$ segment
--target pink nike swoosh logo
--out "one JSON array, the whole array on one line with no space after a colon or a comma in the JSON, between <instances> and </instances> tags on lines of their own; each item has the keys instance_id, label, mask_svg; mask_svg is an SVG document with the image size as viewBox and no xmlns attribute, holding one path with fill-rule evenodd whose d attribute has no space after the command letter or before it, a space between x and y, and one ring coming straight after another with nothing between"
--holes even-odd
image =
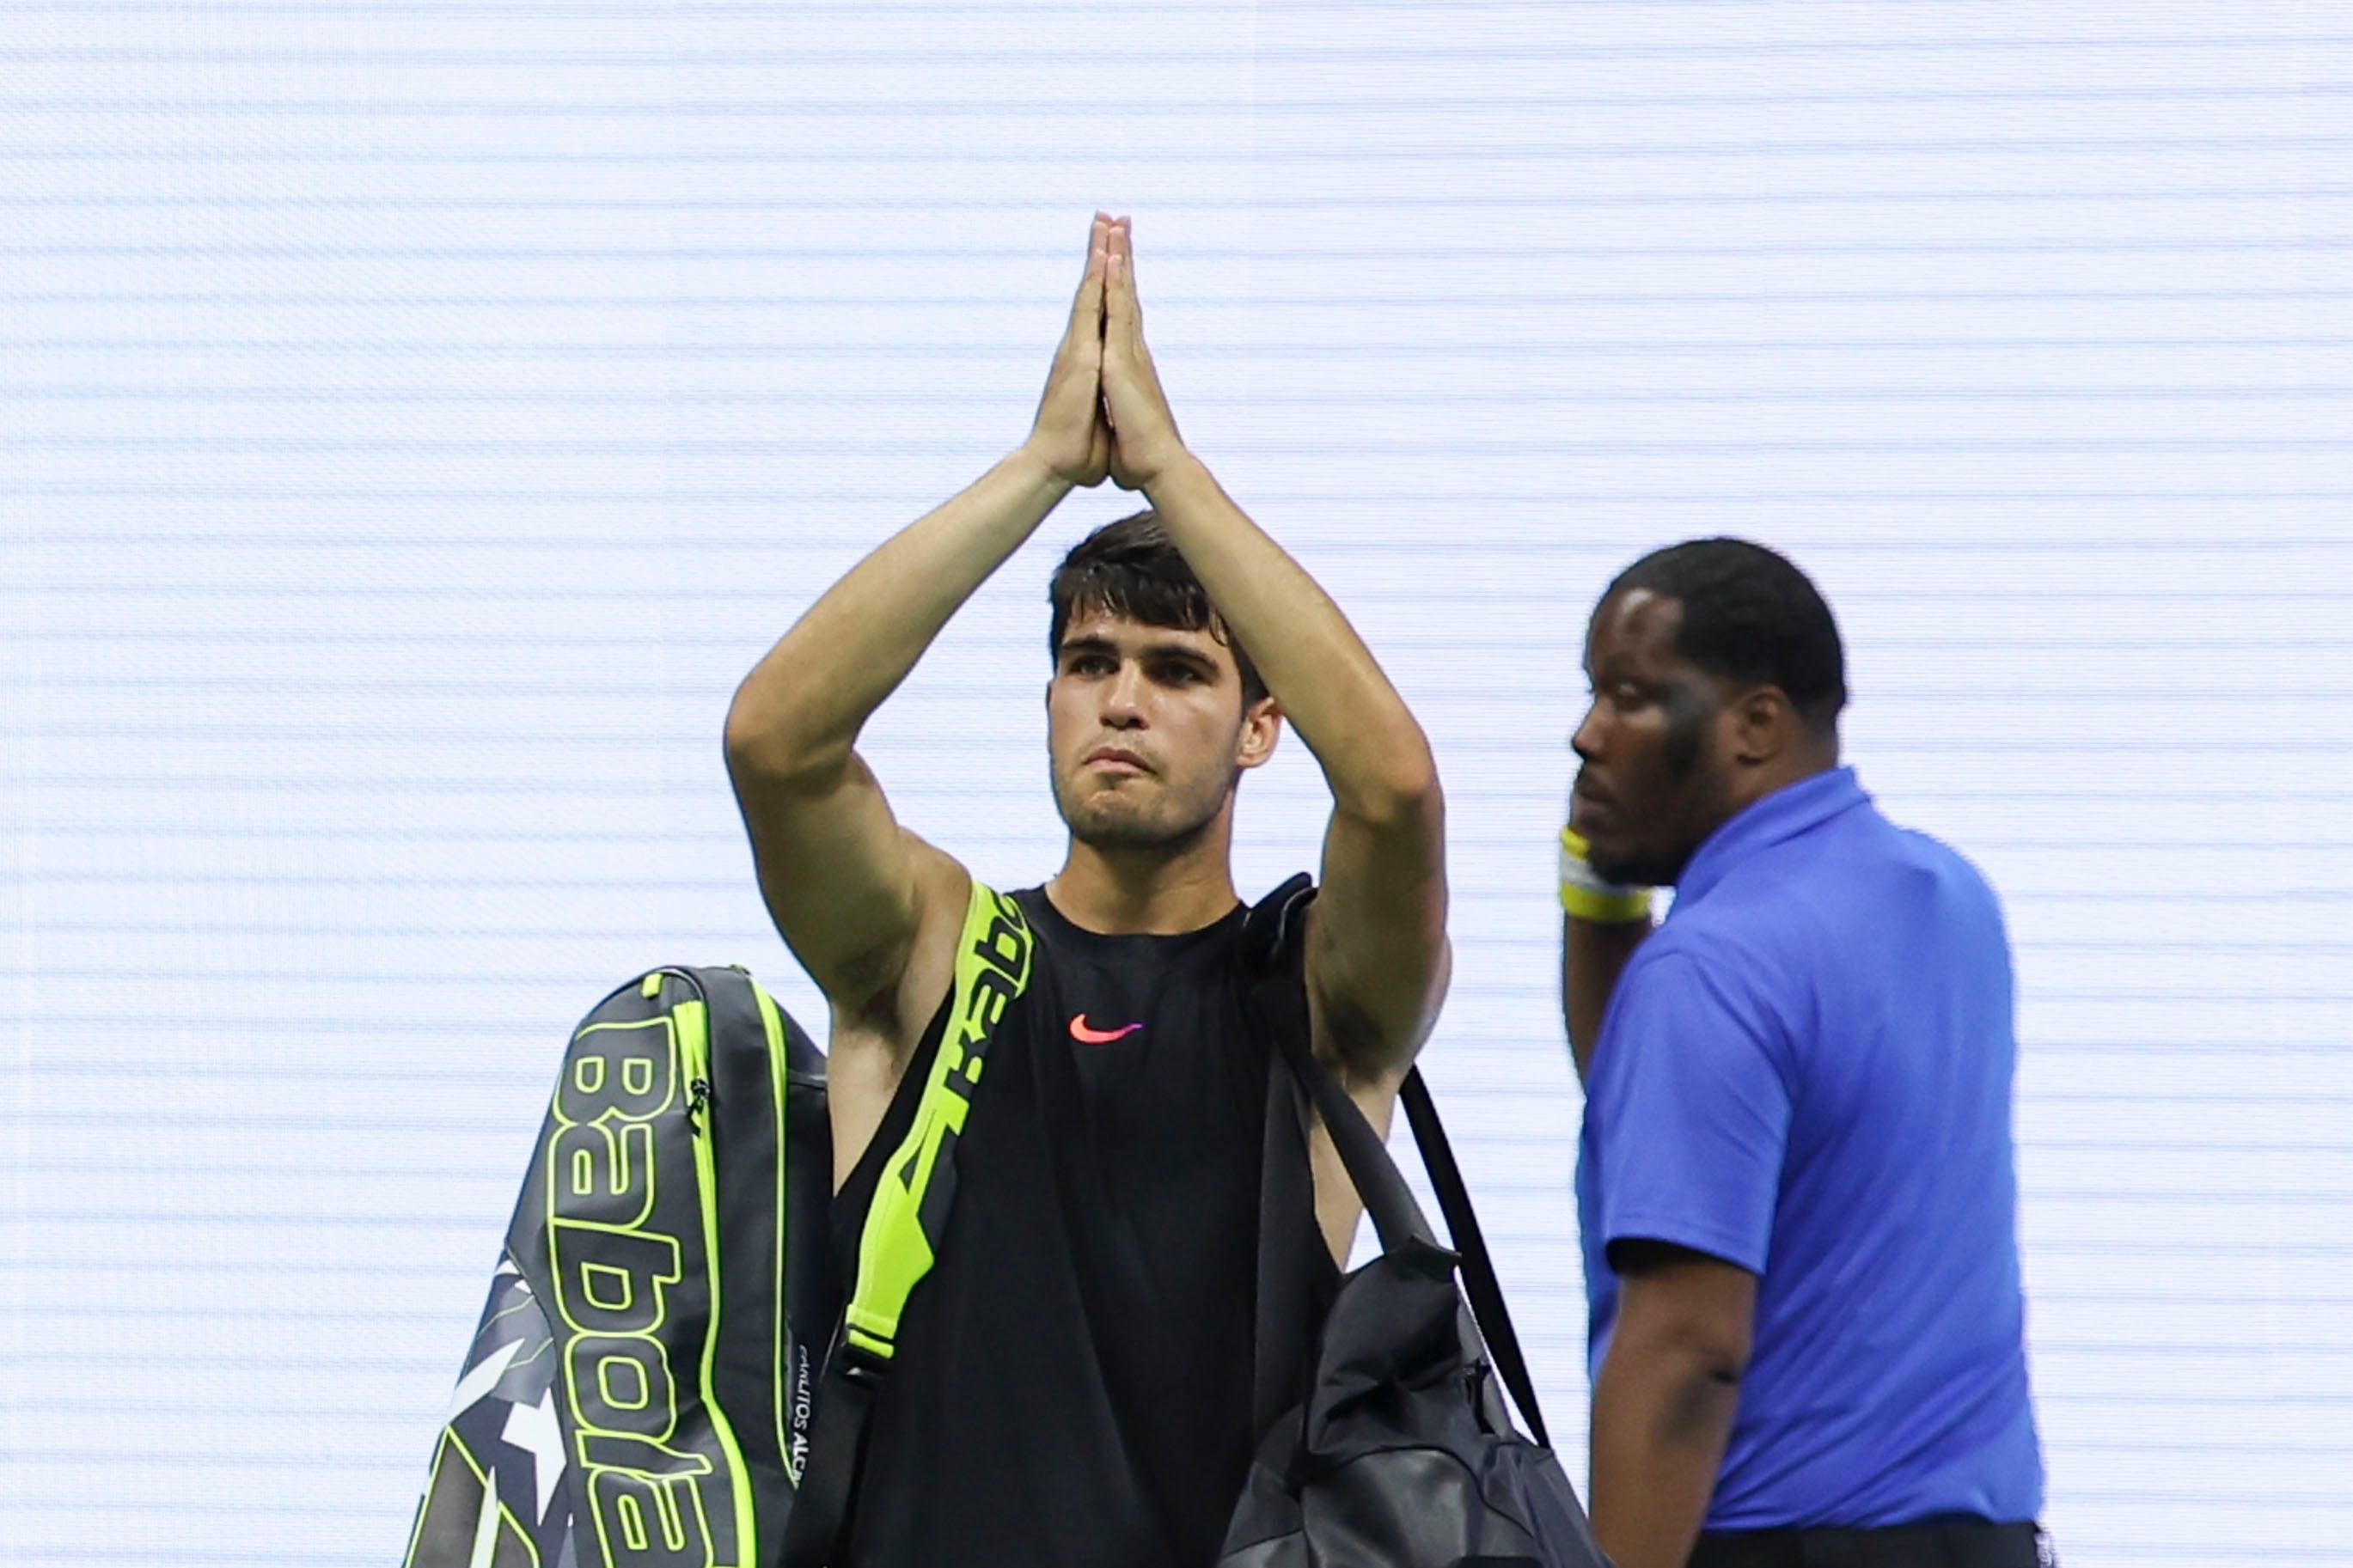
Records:
<instances>
[{"instance_id":1,"label":"pink nike swoosh logo","mask_svg":"<svg viewBox=\"0 0 2353 1568\"><path fill-rule=\"evenodd\" d=\"M1074 1039L1083 1043L1099 1044L1113 1042L1143 1028L1142 1023L1133 1023L1114 1030L1098 1030L1088 1026L1085 1014L1082 1014L1073 1016L1070 1023L1070 1033Z\"/></svg>"}]
</instances>

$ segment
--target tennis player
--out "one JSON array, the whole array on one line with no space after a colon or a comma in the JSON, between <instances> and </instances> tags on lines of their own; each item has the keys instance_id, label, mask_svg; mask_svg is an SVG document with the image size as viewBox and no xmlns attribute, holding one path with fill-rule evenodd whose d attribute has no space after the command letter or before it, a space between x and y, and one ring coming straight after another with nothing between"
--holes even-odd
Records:
<instances>
[{"instance_id":1,"label":"tennis player","mask_svg":"<svg viewBox=\"0 0 2353 1568\"><path fill-rule=\"evenodd\" d=\"M1111 477L1152 505L1078 544L1053 578L1048 710L1052 790L1070 838L1060 870L1009 900L1036 946L1027 987L1004 1009L955 1151L956 1191L935 1265L913 1293L873 1413L843 1568L997 1568L1012 1563L1203 1568L1214 1562L1251 1456L1254 1329L1271 1061L1246 1025L1229 850L1239 780L1270 758L1287 719L1322 765L1334 802L1304 942L1304 983L1317 1050L1378 1126L1437 1012L1448 977L1440 786L1423 732L1337 607L1233 502L1179 437L1142 335L1127 221L1096 219L1083 279L1029 439L969 489L882 544L818 600L743 682L727 721L727 752L768 910L832 1007L829 1076L845 1263L939 1045L972 910L985 908L963 863L901 826L854 745L862 725L912 669L947 619L1072 489ZM1273 1215L1327 1294L1358 1214L1345 1174L1319 1131L1295 1214Z\"/></svg>"}]
</instances>

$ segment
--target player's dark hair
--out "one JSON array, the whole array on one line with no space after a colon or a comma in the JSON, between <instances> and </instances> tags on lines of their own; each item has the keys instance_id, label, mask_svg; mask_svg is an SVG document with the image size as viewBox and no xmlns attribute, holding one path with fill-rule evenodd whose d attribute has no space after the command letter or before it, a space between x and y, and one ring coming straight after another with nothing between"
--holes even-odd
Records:
<instances>
[{"instance_id":1,"label":"player's dark hair","mask_svg":"<svg viewBox=\"0 0 2353 1568\"><path fill-rule=\"evenodd\" d=\"M1639 587L1682 602L1682 616L1675 647L1676 654L1714 676L1779 687L1809 727L1819 731L1831 728L1847 700L1842 644L1831 611L1812 582L1791 562L1770 549L1735 538L1711 538L1677 543L1645 555L1620 574L1602 597Z\"/></svg>"},{"instance_id":2,"label":"player's dark hair","mask_svg":"<svg viewBox=\"0 0 2353 1568\"><path fill-rule=\"evenodd\" d=\"M1267 696L1267 689L1249 656L1218 614L1206 591L1155 513L1148 510L1096 529L1071 549L1051 579L1050 651L1058 657L1071 619L1082 614L1103 613L1145 624L1191 631L1205 630L1231 649L1237 663L1245 707Z\"/></svg>"}]
</instances>

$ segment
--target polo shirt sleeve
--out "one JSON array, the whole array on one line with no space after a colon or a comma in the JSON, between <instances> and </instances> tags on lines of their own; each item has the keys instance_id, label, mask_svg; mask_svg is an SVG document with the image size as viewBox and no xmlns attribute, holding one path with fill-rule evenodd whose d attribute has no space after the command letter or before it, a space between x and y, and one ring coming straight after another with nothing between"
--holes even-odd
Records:
<instances>
[{"instance_id":1,"label":"polo shirt sleeve","mask_svg":"<svg viewBox=\"0 0 2353 1568\"><path fill-rule=\"evenodd\" d=\"M1658 1240L1704 1253L1761 1276L1767 1260L1791 1109L1788 1082L1776 1058L1779 1031L1763 1005L1690 953L1677 952L1633 965L1623 979L1589 1072L1588 1120L1597 1157L1602 1246L1630 1239Z\"/></svg>"}]
</instances>

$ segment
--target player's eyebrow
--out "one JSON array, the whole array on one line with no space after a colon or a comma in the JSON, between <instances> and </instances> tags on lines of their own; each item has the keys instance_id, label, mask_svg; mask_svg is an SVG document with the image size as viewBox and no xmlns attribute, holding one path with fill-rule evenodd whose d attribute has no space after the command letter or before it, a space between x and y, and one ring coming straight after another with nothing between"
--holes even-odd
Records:
<instances>
[{"instance_id":1,"label":"player's eyebrow","mask_svg":"<svg viewBox=\"0 0 2353 1568\"><path fill-rule=\"evenodd\" d=\"M1137 650L1138 659L1172 659L1191 665L1205 672L1214 674L1218 668L1216 662L1190 645L1173 642L1154 642Z\"/></svg>"},{"instance_id":2,"label":"player's eyebrow","mask_svg":"<svg viewBox=\"0 0 2353 1568\"><path fill-rule=\"evenodd\" d=\"M1213 676L1218 670L1217 663L1192 645L1175 641L1153 641L1124 649L1111 638L1096 636L1082 636L1069 638L1061 646L1058 657L1067 658L1080 653L1100 654L1114 658L1128 657L1140 662L1155 659L1172 659L1186 663Z\"/></svg>"}]
</instances>

